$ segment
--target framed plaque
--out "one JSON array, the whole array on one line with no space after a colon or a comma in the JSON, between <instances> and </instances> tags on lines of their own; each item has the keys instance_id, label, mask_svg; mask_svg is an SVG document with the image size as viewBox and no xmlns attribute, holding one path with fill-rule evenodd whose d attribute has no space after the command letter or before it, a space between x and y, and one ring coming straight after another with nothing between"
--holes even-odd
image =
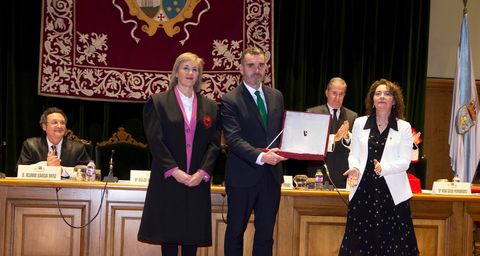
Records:
<instances>
[{"instance_id":1,"label":"framed plaque","mask_svg":"<svg viewBox=\"0 0 480 256\"><path fill-rule=\"evenodd\" d=\"M283 131L281 135L281 145L279 155L289 158L301 160L323 160L326 155L327 149L327 144L329 136L329 129L331 120L331 116L328 114L323 114L304 112L290 111L286 111L285 115Z\"/></svg>"}]
</instances>

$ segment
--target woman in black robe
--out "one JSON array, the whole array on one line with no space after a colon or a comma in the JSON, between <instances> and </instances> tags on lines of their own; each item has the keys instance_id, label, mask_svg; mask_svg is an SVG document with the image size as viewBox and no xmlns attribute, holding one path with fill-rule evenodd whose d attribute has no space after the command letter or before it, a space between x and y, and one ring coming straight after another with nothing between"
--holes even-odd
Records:
<instances>
[{"instance_id":1,"label":"woman in black robe","mask_svg":"<svg viewBox=\"0 0 480 256\"><path fill-rule=\"evenodd\" d=\"M182 246L182 255L196 255L197 246L211 246L211 213L210 180L216 159L220 151L219 140L219 131L216 124L218 108L216 103L198 93L200 85L204 61L196 55L188 52L178 56L174 65L170 81L170 89L165 92L155 94L144 104L143 119L145 131L152 158L152 169L138 236L139 241L158 244L162 244L162 256L177 255L178 251L178 246Z\"/></svg>"}]
</instances>

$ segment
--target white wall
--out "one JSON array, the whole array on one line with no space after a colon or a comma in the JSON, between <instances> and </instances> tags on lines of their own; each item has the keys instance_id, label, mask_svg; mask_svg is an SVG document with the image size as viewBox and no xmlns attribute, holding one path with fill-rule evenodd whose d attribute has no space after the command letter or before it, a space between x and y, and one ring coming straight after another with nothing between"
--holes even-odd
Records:
<instances>
[{"instance_id":1,"label":"white wall","mask_svg":"<svg viewBox=\"0 0 480 256\"><path fill-rule=\"evenodd\" d=\"M427 76L439 78L454 78L455 74L456 60L457 53L460 34L460 28L463 16L463 0L431 0L430 25L429 43L428 64L428 69ZM480 80L480 0L468 0L467 6L468 10L468 14L469 36L475 76L476 80Z\"/></svg>"}]
</instances>

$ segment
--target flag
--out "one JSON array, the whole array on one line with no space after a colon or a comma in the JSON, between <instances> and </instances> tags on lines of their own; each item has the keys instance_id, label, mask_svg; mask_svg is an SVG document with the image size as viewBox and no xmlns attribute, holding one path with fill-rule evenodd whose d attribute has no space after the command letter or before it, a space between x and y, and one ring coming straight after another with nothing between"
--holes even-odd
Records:
<instances>
[{"instance_id":1,"label":"flag","mask_svg":"<svg viewBox=\"0 0 480 256\"><path fill-rule=\"evenodd\" d=\"M472 182L480 157L480 145L479 141L480 127L478 123L479 117L479 105L478 98L473 71L473 65L470 53L467 13L465 12L463 18L460 37L459 47L457 55L457 64L454 84L450 125L449 134L449 143L450 147L449 154L451 161L451 166L455 174L461 181L468 182Z\"/></svg>"}]
</instances>

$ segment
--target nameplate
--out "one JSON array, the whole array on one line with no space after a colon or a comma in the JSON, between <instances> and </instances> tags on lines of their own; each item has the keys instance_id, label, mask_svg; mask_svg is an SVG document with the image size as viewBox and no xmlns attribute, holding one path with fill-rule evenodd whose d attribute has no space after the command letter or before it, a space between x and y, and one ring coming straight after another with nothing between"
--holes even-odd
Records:
<instances>
[{"instance_id":1,"label":"nameplate","mask_svg":"<svg viewBox=\"0 0 480 256\"><path fill-rule=\"evenodd\" d=\"M455 195L471 195L471 183L463 182L453 182L437 181L433 183L432 192L432 194L436 194Z\"/></svg>"},{"instance_id":2,"label":"nameplate","mask_svg":"<svg viewBox=\"0 0 480 256\"><path fill-rule=\"evenodd\" d=\"M52 166L32 165L18 165L17 179L18 178L24 179L45 180L61 180L61 166Z\"/></svg>"},{"instance_id":3,"label":"nameplate","mask_svg":"<svg viewBox=\"0 0 480 256\"><path fill-rule=\"evenodd\" d=\"M284 178L284 182L283 182L281 187L284 189L292 189L294 188L293 184L293 180L292 176L284 175L283 178Z\"/></svg>"},{"instance_id":4,"label":"nameplate","mask_svg":"<svg viewBox=\"0 0 480 256\"><path fill-rule=\"evenodd\" d=\"M143 184L148 185L150 177L151 171L147 170L131 170L130 173L130 182L135 183Z\"/></svg>"}]
</instances>

